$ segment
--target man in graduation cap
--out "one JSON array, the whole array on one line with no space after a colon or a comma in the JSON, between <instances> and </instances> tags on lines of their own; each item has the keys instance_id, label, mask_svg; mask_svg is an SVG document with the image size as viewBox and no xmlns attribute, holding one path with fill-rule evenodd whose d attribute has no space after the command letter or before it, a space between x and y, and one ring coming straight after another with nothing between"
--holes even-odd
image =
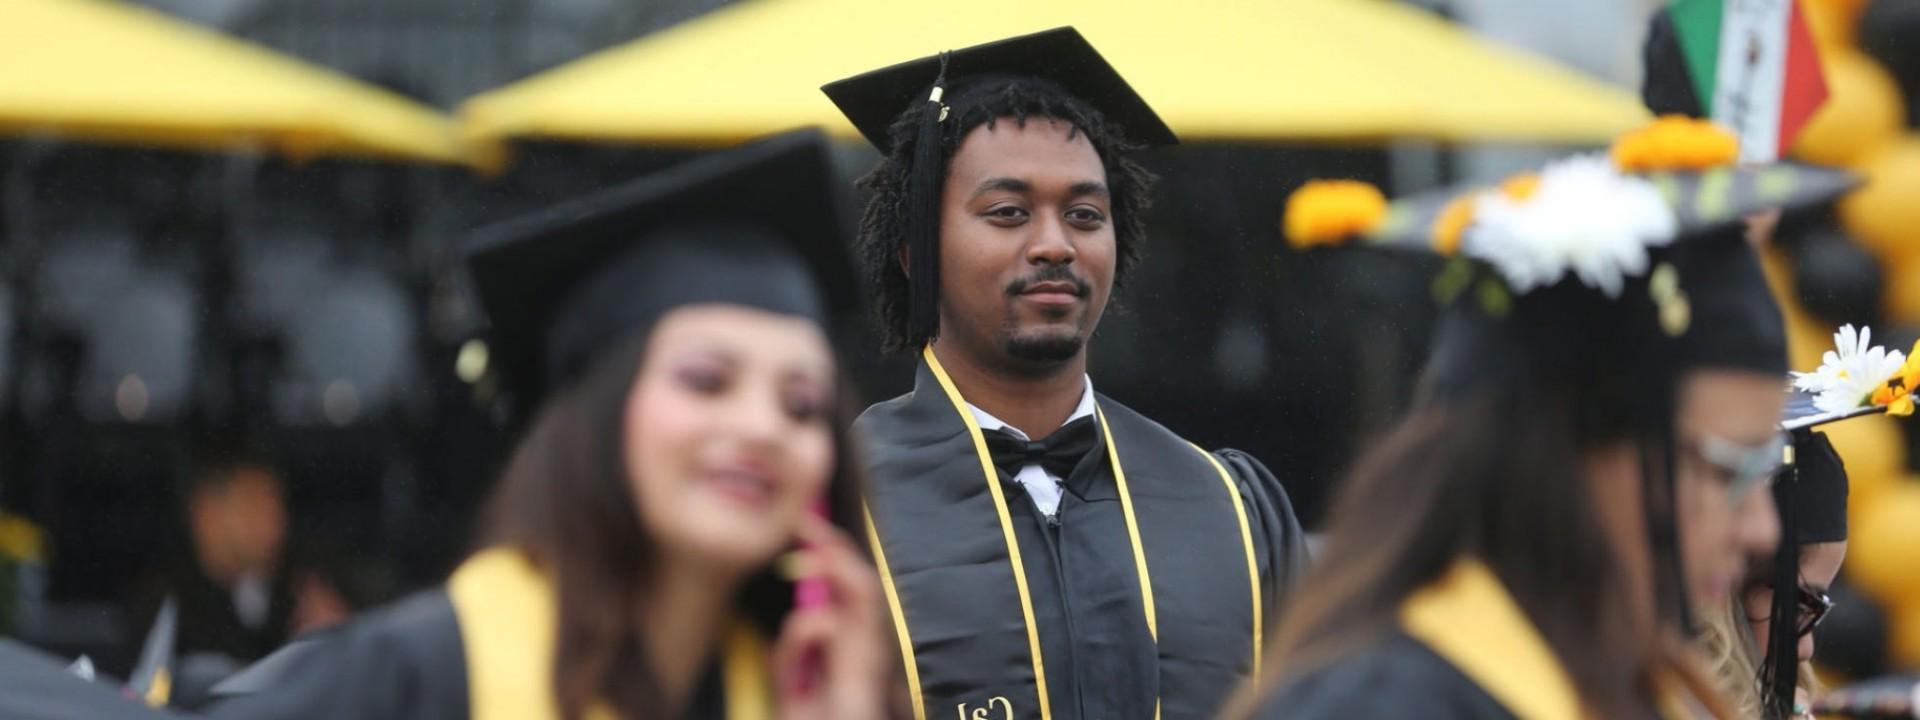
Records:
<instances>
[{"instance_id":1,"label":"man in graduation cap","mask_svg":"<svg viewBox=\"0 0 1920 720\"><path fill-rule=\"evenodd\" d=\"M871 540L900 639L911 694L919 717L1066 718L1210 718L1237 682L1255 671L1265 615L1305 561L1301 531L1282 486L1257 460L1235 451L1208 452L1094 390L1088 377L1087 339L1140 255L1151 176L1128 157L1136 149L1174 144L1174 134L1077 30L1061 28L922 58L829 84L824 91L886 157L862 185L873 193L861 226L858 259L873 289L887 349L920 354L914 391L870 408L855 425L868 439Z\"/></svg>"}]
</instances>

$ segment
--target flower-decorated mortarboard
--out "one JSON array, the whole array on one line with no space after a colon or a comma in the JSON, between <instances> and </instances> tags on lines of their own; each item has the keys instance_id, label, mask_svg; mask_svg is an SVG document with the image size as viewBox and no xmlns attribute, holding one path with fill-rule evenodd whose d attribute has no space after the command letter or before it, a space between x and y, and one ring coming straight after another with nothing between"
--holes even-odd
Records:
<instances>
[{"instance_id":1,"label":"flower-decorated mortarboard","mask_svg":"<svg viewBox=\"0 0 1920 720\"><path fill-rule=\"evenodd\" d=\"M1783 506L1790 501L1798 513L1792 535L1799 545L1847 540L1846 506L1848 479L1840 458L1818 428L1854 418L1878 415L1911 416L1915 410L1915 393L1920 390L1920 341L1909 354L1873 344L1871 328L1844 325L1834 333L1835 348L1824 353L1821 366L1809 372L1793 372L1781 428L1793 437L1793 451L1787 462L1798 471L1796 483L1800 488L1792 498L1782 497Z\"/></svg>"},{"instance_id":2,"label":"flower-decorated mortarboard","mask_svg":"<svg viewBox=\"0 0 1920 720\"><path fill-rule=\"evenodd\" d=\"M1172 130L1104 57L1074 27L1060 27L918 58L830 83L821 88L862 135L883 153L892 153L901 143L911 143L912 157L908 174L906 243L911 307L908 334L921 339L937 335L938 317L940 199L946 174L944 146L991 117L981 117L979 108L993 95L1017 84L1048 88L1050 92L1073 98L1121 129L1124 141L1132 147L1102 149L1112 151L1168 146L1179 142ZM899 131L898 124L910 118L915 122L910 135Z\"/></svg>"},{"instance_id":3,"label":"flower-decorated mortarboard","mask_svg":"<svg viewBox=\"0 0 1920 720\"><path fill-rule=\"evenodd\" d=\"M710 303L737 305L810 319L831 330L852 314L859 297L847 251L849 233L825 135L810 129L788 133L744 147L707 156L533 214L479 229L470 241L467 261L491 326L493 369L520 416L530 413L545 396L581 376L602 353L649 330L664 314L684 305Z\"/></svg>"},{"instance_id":4,"label":"flower-decorated mortarboard","mask_svg":"<svg viewBox=\"0 0 1920 720\"><path fill-rule=\"evenodd\" d=\"M1387 203L1376 189L1350 181L1314 181L1288 198L1283 232L1295 247L1353 245L1431 253L1452 259L1434 284L1441 302L1525 329L1551 358L1597 361L1610 356L1589 351L1634 347L1600 338L1595 329L1640 317L1671 341L1659 347L1660 356L1688 367L1733 367L1777 374L1786 370L1784 330L1755 255L1744 240L1745 217L1773 209L1790 214L1822 206L1854 185L1854 177L1842 171L1788 163L1736 168L1737 143L1728 132L1703 121L1668 116L1619 139L1607 155L1574 156L1492 186L1439 190ZM1443 332L1434 370L1447 375L1447 335Z\"/></svg>"}]
</instances>

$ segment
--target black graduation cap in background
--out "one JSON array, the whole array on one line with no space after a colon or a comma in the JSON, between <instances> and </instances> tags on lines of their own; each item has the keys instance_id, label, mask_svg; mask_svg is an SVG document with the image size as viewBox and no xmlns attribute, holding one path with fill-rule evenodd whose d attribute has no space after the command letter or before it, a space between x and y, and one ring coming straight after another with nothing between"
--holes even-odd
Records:
<instances>
[{"instance_id":1,"label":"black graduation cap in background","mask_svg":"<svg viewBox=\"0 0 1920 720\"><path fill-rule=\"evenodd\" d=\"M1844 541L1848 536L1846 510L1849 483L1843 462L1824 434L1814 429L1831 423L1860 416L1884 414L1886 407L1871 407L1850 412L1826 413L1814 407L1812 394L1789 390L1782 427L1791 434L1793 450L1792 464L1797 473L1794 484L1799 488L1791 499L1798 514L1793 537L1783 537L1783 543L1807 544Z\"/></svg>"},{"instance_id":2,"label":"black graduation cap in background","mask_svg":"<svg viewBox=\"0 0 1920 720\"><path fill-rule=\"evenodd\" d=\"M1127 143L1144 148L1177 144L1177 136L1115 69L1077 30L1069 26L1005 39L920 58L830 83L821 88L856 128L883 153L891 154L899 141L891 132L897 121L917 107L922 111L914 130L909 173L907 237L911 305L908 335L926 339L937 335L939 201L945 176L944 133L963 133L971 128L957 126L972 105L995 89L1017 82L1045 83L1086 104L1124 132Z\"/></svg>"},{"instance_id":3,"label":"black graduation cap in background","mask_svg":"<svg viewBox=\"0 0 1920 720\"><path fill-rule=\"evenodd\" d=\"M1674 114L1697 118L1706 117L1704 102L1699 99L1698 85L1693 78L1670 13L1664 4L1655 10L1649 21L1643 47L1643 79L1641 90L1643 103L1656 115Z\"/></svg>"},{"instance_id":4,"label":"black graduation cap in background","mask_svg":"<svg viewBox=\"0 0 1920 720\"><path fill-rule=\"evenodd\" d=\"M64 667L65 661L13 640L0 639L0 717L17 720L85 718L107 720L165 720L179 716L146 706L139 698L129 696L108 685L83 679Z\"/></svg>"},{"instance_id":5,"label":"black graduation cap in background","mask_svg":"<svg viewBox=\"0 0 1920 720\"><path fill-rule=\"evenodd\" d=\"M817 130L802 130L688 162L581 199L478 230L469 242L468 262L481 301L491 323L491 354L520 415L532 411L545 393L579 376L598 354L638 335L674 307L697 303L737 304L812 318L831 330L858 306L858 293L846 247L850 230L843 217L844 204L826 140Z\"/></svg>"}]
</instances>

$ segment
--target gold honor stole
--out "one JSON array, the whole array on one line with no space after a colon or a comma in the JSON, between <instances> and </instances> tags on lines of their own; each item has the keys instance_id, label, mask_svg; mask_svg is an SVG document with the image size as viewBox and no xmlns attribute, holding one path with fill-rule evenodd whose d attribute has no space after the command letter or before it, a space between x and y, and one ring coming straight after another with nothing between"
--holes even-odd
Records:
<instances>
[{"instance_id":1,"label":"gold honor stole","mask_svg":"<svg viewBox=\"0 0 1920 720\"><path fill-rule=\"evenodd\" d=\"M1548 644L1490 568L1476 558L1462 557L1441 577L1410 596L1400 607L1399 619L1403 630L1450 664L1518 718L1529 720L1583 720L1587 718L1572 680ZM1677 682L1668 682L1660 699L1660 715L1676 720L1691 717Z\"/></svg>"},{"instance_id":2,"label":"gold honor stole","mask_svg":"<svg viewBox=\"0 0 1920 720\"><path fill-rule=\"evenodd\" d=\"M1152 647L1147 677L1083 677L1080 688L1050 687L1049 680L1077 677L1067 658L1047 655L1044 638L1067 628L1042 628L1036 620L1036 602L1060 606L1061 598L1034 595L1028 585L1056 562L1043 543L1021 543L1010 500L978 424L929 347L913 394L872 409L860 422L869 440L868 534L901 648L916 719L1003 720L1076 716L1074 692L1097 684L1148 683L1155 718L1164 706L1175 717L1207 715L1247 676L1257 676L1263 605L1258 559L1240 484L1215 457L1126 408L1105 401L1098 406L1099 448L1110 476L1120 512L1114 532L1091 541L1110 544L1111 572L1127 574L1122 601L1059 611L1068 626L1087 613L1137 613L1138 638L1103 637L1129 648ZM1102 522L1092 502L1076 517L1063 502L1061 519L1065 527L1084 528Z\"/></svg>"},{"instance_id":3,"label":"gold honor stole","mask_svg":"<svg viewBox=\"0 0 1920 720\"><path fill-rule=\"evenodd\" d=\"M557 609L553 587L525 555L513 549L495 548L478 552L455 570L447 585L459 628L467 667L470 719L475 720L557 720L559 714L552 687ZM772 717L771 683L766 664L768 649L763 638L741 621L730 628L722 662L727 720L765 720ZM609 720L615 716L604 707L595 706L587 714L588 720Z\"/></svg>"}]
</instances>

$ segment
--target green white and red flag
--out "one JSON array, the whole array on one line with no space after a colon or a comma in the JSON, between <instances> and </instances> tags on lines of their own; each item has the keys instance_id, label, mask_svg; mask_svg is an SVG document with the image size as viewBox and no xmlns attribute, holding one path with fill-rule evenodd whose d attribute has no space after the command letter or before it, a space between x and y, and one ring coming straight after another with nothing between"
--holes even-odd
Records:
<instances>
[{"instance_id":1,"label":"green white and red flag","mask_svg":"<svg viewBox=\"0 0 1920 720\"><path fill-rule=\"evenodd\" d=\"M1772 162L1784 154L1829 94L1816 45L1799 0L1674 0L1668 8L1697 95L1711 119L1734 130L1741 139L1741 161Z\"/></svg>"}]
</instances>

